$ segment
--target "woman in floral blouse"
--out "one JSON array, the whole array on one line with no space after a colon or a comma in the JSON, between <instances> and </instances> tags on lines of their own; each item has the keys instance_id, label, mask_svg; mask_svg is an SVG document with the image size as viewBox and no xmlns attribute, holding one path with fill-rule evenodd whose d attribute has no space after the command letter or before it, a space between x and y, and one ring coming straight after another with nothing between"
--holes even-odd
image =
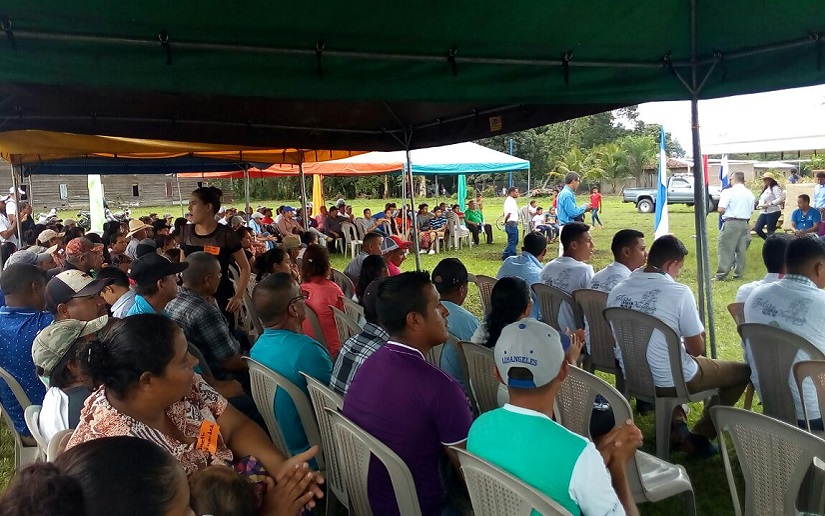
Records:
<instances>
[{"instance_id":1,"label":"woman in floral blouse","mask_svg":"<svg viewBox=\"0 0 825 516\"><path fill-rule=\"evenodd\" d=\"M198 361L188 352L187 342L181 329L169 317L153 314L131 316L115 323L100 342L94 341L82 353L85 370L98 388L86 401L77 427L66 448L98 438L117 436L132 436L150 440L173 455L190 475L211 465L230 465L237 460L258 462L275 477L279 472L310 460L316 452L315 448L286 460L261 428L230 405L193 370ZM319 476L311 486L318 496L322 493L316 484L323 481Z\"/></svg>"}]
</instances>

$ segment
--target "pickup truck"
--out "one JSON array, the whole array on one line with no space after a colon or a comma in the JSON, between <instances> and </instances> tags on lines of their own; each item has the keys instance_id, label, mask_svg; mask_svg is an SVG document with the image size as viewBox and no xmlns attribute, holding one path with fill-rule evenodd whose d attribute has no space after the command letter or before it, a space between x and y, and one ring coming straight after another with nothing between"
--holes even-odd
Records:
<instances>
[{"instance_id":1,"label":"pickup truck","mask_svg":"<svg viewBox=\"0 0 825 516\"><path fill-rule=\"evenodd\" d=\"M668 179L667 190L667 204L685 204L692 207L694 203L694 182L692 176L672 176ZM626 188L623 192L622 201L626 203L634 203L640 213L652 213L655 209L657 188ZM721 190L718 186L709 186L710 197L708 200L708 212L715 211L717 207Z\"/></svg>"}]
</instances>

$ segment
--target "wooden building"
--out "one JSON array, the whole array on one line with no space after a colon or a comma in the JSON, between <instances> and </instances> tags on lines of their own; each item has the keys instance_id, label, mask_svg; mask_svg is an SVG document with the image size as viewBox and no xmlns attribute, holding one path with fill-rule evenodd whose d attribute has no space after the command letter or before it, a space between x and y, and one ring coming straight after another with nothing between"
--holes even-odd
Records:
<instances>
[{"instance_id":1,"label":"wooden building","mask_svg":"<svg viewBox=\"0 0 825 516\"><path fill-rule=\"evenodd\" d=\"M183 178L177 179L173 174L167 175L117 175L101 176L105 196L112 211L119 211L119 205L140 206L167 206L178 205L181 198L184 204L188 203L190 193L205 182L194 178ZM58 209L88 209L89 203L88 178L84 175L37 175L26 179L23 186L30 192L29 196L35 212L53 208Z\"/></svg>"}]
</instances>

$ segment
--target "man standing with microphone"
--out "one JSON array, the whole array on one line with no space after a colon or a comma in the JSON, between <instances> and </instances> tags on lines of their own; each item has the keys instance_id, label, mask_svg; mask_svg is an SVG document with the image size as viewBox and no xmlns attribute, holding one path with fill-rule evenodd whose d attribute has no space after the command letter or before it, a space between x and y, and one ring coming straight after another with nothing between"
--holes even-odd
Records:
<instances>
[{"instance_id":1,"label":"man standing with microphone","mask_svg":"<svg viewBox=\"0 0 825 516\"><path fill-rule=\"evenodd\" d=\"M519 197L519 190L515 187L510 187L507 191L507 196L505 199L503 208L504 222L504 230L507 236L507 244L502 255L502 261L517 254L517 248L519 233L518 225L519 217L519 210L516 199Z\"/></svg>"},{"instance_id":2,"label":"man standing with microphone","mask_svg":"<svg viewBox=\"0 0 825 516\"><path fill-rule=\"evenodd\" d=\"M565 186L558 195L556 209L560 235L564 225L577 221L576 219L583 216L583 214L591 209L590 204L576 205L575 193L580 184L580 176L574 172L569 172L565 178ZM559 256L563 256L563 248L561 242L561 238L559 238Z\"/></svg>"}]
</instances>

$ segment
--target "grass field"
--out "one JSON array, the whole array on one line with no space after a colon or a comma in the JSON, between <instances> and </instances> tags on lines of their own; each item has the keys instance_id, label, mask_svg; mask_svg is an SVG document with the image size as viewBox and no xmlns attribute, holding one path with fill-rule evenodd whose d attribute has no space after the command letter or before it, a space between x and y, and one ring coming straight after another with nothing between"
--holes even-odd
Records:
<instances>
[{"instance_id":1,"label":"grass field","mask_svg":"<svg viewBox=\"0 0 825 516\"><path fill-rule=\"evenodd\" d=\"M742 360L742 352L734 323L725 307L734 300L736 290L741 284L761 278L764 274L761 256L762 241L755 237L748 251L746 272L742 280L713 283L713 308L719 359ZM671 454L671 461L684 465L690 476L696 494L698 515L725 515L733 513L728 487L721 458L717 456L706 460L691 460L679 452ZM591 230L596 248L592 263L596 271L611 262L610 244L613 233L621 228L636 228L646 233L649 246L652 241L653 214L638 214L633 204L623 204L617 196L606 196L601 216L606 228ZM431 271L443 257L459 257L471 273L495 276L501 262L500 257L506 239L504 233L494 230L494 244L447 252L436 255L421 255L422 269ZM670 231L681 239L691 252L679 279L697 292L694 216L692 207L670 206ZM0 445L0 490L9 479L13 458L10 434L4 428ZM642 514L655 515L678 514L682 512L681 500L678 497L655 504L641 505ZM637 423L643 430L646 438L645 450L653 452L654 423L652 415L638 418ZM485 219L491 223L501 214L502 198L484 200ZM716 264L715 254L717 233L716 214L710 214L708 220L712 272ZM375 212L383 209L384 200L356 200L352 202L356 214L368 206ZM177 211L168 207L141 207L133 210L133 216L140 216L155 212ZM466 306L479 316L481 312L477 291L472 288ZM343 270L349 258L333 254L333 267ZM415 258L411 254L402 266L403 270L415 270ZM692 407L691 418L695 419L701 411L701 403ZM272 200L253 203L276 206L285 202ZM539 205L546 204L547 199L539 199ZM548 258L556 256L552 249L548 254ZM427 200L432 205L436 200Z\"/></svg>"}]
</instances>

